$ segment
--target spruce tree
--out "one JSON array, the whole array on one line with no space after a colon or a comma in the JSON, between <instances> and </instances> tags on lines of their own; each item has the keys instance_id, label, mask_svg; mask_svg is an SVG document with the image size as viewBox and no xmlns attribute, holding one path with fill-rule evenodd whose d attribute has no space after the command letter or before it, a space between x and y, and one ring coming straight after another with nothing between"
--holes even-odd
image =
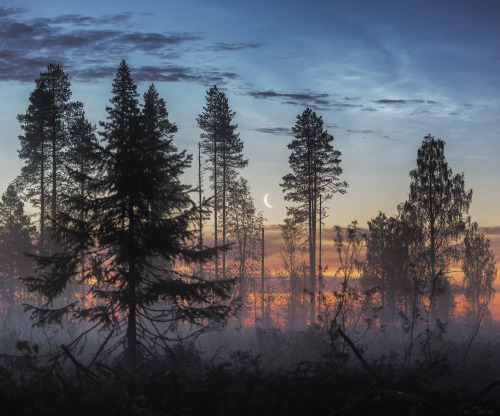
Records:
<instances>
[{"instance_id":1,"label":"spruce tree","mask_svg":"<svg viewBox=\"0 0 500 416\"><path fill-rule=\"evenodd\" d=\"M147 134L146 118L139 108L137 88L126 62L122 61L114 79L107 121L101 124L104 145L101 149L101 164L96 175L84 177L90 190L86 200L70 195L64 197L65 206L70 208L59 214L56 230L57 241L65 250L48 257L36 257L40 267L39 276L25 279L30 290L40 292L48 301L40 308L30 307L38 325L60 321L67 312L77 319L94 322L109 328L123 328L124 335L120 340L125 346L126 364L133 368L141 356L151 355L168 340L167 333L176 329L180 322L201 326L207 318L211 324L223 323L231 307L222 303L228 299L231 281L208 282L187 274L177 266L196 262L212 260L217 249L199 249L191 223L197 218L197 207L190 197L190 188L180 182L180 177L193 158L184 151L175 151L171 138L155 137ZM68 282L84 282L89 286L89 294L98 302L93 306L77 301L56 308L52 306L55 299L60 299ZM82 275L78 271L82 256L87 257L86 272ZM83 208L86 214L84 219L80 215ZM221 303L212 302L215 296Z\"/></svg>"},{"instance_id":2,"label":"spruce tree","mask_svg":"<svg viewBox=\"0 0 500 416\"><path fill-rule=\"evenodd\" d=\"M72 104L68 122L68 132L69 136L68 145L65 149L64 160L65 167L71 170L79 173L75 187L75 180L67 180L64 184L64 191L66 194L71 193L77 193L83 201L88 192L85 181L85 177L93 174L97 168L100 155L98 148L98 143L96 135L96 126L91 124L86 117L82 103L77 102Z\"/></svg>"},{"instance_id":3,"label":"spruce tree","mask_svg":"<svg viewBox=\"0 0 500 416\"><path fill-rule=\"evenodd\" d=\"M203 154L207 155L210 173L211 187L214 192L214 222L215 246L218 246L218 237L219 225L218 220L219 208L222 207L222 246L226 246L226 228L227 200L228 185L231 179L235 178L236 172L248 164L248 160L242 158L243 143L236 132L237 125L232 123L236 113L230 109L226 95L214 85L206 94L206 104L203 108L203 112L197 118L198 125L204 132L200 135ZM225 251L223 251L222 268L223 279L225 279ZM216 259L215 268L215 277L218 278L218 259Z\"/></svg>"},{"instance_id":4,"label":"spruce tree","mask_svg":"<svg viewBox=\"0 0 500 416\"><path fill-rule=\"evenodd\" d=\"M339 177L343 170L339 167L341 153L333 148L332 144L334 137L325 130L322 117L318 117L315 112L308 107L303 113L297 116L296 124L292 129L295 137L287 147L292 151L289 157L289 162L292 172L284 176L281 186L285 195L285 200L299 204L289 212L296 216L297 221L307 224L309 263L310 324L315 323L316 262L316 234L319 211L318 207L320 198L324 201L330 200L335 193L344 193L348 183L339 181Z\"/></svg>"}]
</instances>

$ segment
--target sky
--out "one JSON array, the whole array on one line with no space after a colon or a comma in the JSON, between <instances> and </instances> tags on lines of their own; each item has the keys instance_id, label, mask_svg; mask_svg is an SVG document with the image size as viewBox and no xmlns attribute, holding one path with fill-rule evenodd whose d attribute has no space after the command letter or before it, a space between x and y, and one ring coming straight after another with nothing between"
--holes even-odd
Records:
<instances>
[{"instance_id":1,"label":"sky","mask_svg":"<svg viewBox=\"0 0 500 416\"><path fill-rule=\"evenodd\" d=\"M73 100L83 101L88 119L95 124L105 119L114 74L121 60L126 59L142 94L152 82L166 101L171 120L180 128L174 139L179 148L195 154L201 131L195 121L205 102L205 93L214 83L227 94L250 165L241 172L249 180L257 209L262 211L269 225L281 224L287 207L279 184L289 171L287 145L292 139L291 129L298 115L308 106L324 119L325 126L335 138L333 146L341 152L342 180L349 182L348 192L331 199L326 226L345 225L356 219L362 228L381 211L394 216L398 204L407 200L411 171L416 165L416 152L428 132L446 142L445 154L454 173L465 173L466 187L473 189L472 218L495 234L500 234L500 185L498 169L500 143L500 3L496 1L335 1L220 1L196 0L170 1L88 0L84 2L53 0L1 0L0 11L0 194L17 175L22 165L17 156L20 128L16 116L26 111L35 80L50 62L61 64L72 84ZM195 184L195 167L185 174L185 182ZM263 199L266 193L273 208L266 208Z\"/></svg>"}]
</instances>

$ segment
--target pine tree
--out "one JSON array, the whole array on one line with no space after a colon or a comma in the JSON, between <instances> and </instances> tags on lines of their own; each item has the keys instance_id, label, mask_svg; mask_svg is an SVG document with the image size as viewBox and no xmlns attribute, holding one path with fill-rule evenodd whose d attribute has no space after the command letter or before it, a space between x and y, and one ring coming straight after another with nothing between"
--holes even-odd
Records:
<instances>
[{"instance_id":1,"label":"pine tree","mask_svg":"<svg viewBox=\"0 0 500 416\"><path fill-rule=\"evenodd\" d=\"M48 115L47 114L46 98L45 89L41 80L36 80L37 84L35 89L30 95L30 104L25 114L21 114L17 116L24 134L19 136L20 144L19 157L25 163L21 170L21 173L16 180L18 187L23 190L26 199L35 207L40 207L40 227L39 250L42 252L45 244L45 225L48 188L47 172L49 168L49 148L46 133Z\"/></svg>"},{"instance_id":2,"label":"pine tree","mask_svg":"<svg viewBox=\"0 0 500 416\"><path fill-rule=\"evenodd\" d=\"M21 288L17 283L17 278L24 276L32 271L32 261L24 254L32 251L33 247L33 241L35 237L35 227L31 225L30 217L24 213L24 204L18 195L14 185L10 184L2 196L0 204L0 274L2 281L1 288L2 298L12 302L14 298L13 293Z\"/></svg>"},{"instance_id":3,"label":"pine tree","mask_svg":"<svg viewBox=\"0 0 500 416\"><path fill-rule=\"evenodd\" d=\"M49 322L58 322L67 312L77 319L90 321L108 327L124 329L125 334L121 341L125 346L125 356L128 367L135 367L140 355L154 354L163 342L167 341L166 333L175 329L183 322L201 326L206 318L213 324L223 322L230 310L230 306L223 304L229 297L230 281L207 282L195 276L187 275L176 265L212 260L216 253L216 249L199 250L191 225L196 219L197 207L190 197L190 188L180 183L180 176L190 164L192 157L184 152L173 151L172 139L147 135L146 118L139 108L137 89L126 62L122 61L114 80L107 121L101 124L105 146L101 150L101 164L96 176L86 176L90 195L85 200L69 195L64 198L65 206L72 208L59 213L56 231L57 240L65 250L48 257L36 257L40 268L39 276L25 279L30 290L39 292L48 299L42 308L31 307L33 316L39 326ZM88 293L98 301L94 307L77 301L57 308L51 306L55 300L60 298L68 282L82 283L82 278L90 288ZM83 255L88 259L86 272L82 275L78 271ZM82 221L80 214L82 209L87 213ZM221 303L210 301L215 295Z\"/></svg>"},{"instance_id":4,"label":"pine tree","mask_svg":"<svg viewBox=\"0 0 500 416\"><path fill-rule=\"evenodd\" d=\"M52 189L51 194L51 217L55 219L58 208L57 198L58 196L58 184L61 180L60 178L63 173L63 166L64 162L63 155L63 149L68 145L68 135L66 129L66 125L69 106L69 100L71 96L70 83L67 76L60 65L54 64L49 64L46 72L40 74L40 79L44 81L48 102L48 107L47 111L48 117L47 124L50 149Z\"/></svg>"},{"instance_id":5,"label":"pine tree","mask_svg":"<svg viewBox=\"0 0 500 416\"><path fill-rule=\"evenodd\" d=\"M40 73L40 77L35 80L36 88L30 96L30 105L26 113L17 117L25 134L20 136L21 146L19 153L20 158L25 161L18 183L26 189L26 195L33 203L41 208L40 217L40 249L43 250L46 240L46 227L47 203L50 207L50 216L54 219L58 209L58 201L59 185L64 175L64 149L68 144L67 122L71 96L70 83L67 76L60 65L50 63L47 68L47 72Z\"/></svg>"},{"instance_id":6,"label":"pine tree","mask_svg":"<svg viewBox=\"0 0 500 416\"><path fill-rule=\"evenodd\" d=\"M226 223L227 205L226 200L229 181L236 176L237 170L244 167L249 163L242 156L243 144L236 132L237 125L231 123L236 113L230 109L226 95L214 85L206 94L206 104L203 108L203 112L197 118L198 125L204 131L201 135L202 152L207 156L209 165L211 185L214 192L214 220L215 246L218 246L218 237L219 225L218 221L219 207L222 207L222 246L226 246ZM223 251L222 268L223 279L225 279L225 251ZM218 259L216 259L215 268L215 277L218 278Z\"/></svg>"},{"instance_id":7,"label":"pine tree","mask_svg":"<svg viewBox=\"0 0 500 416\"><path fill-rule=\"evenodd\" d=\"M341 153L333 148L332 144L334 137L325 130L322 117L318 117L315 112L308 108L302 114L297 116L297 121L293 129L295 139L287 146L292 152L288 159L292 172L284 176L282 186L286 201L294 202L299 205L293 211L297 217L297 221L306 223L308 228L309 273L310 313L310 322L315 323L316 262L316 235L318 216L318 208L319 200L326 201L332 198L335 193L345 193L347 182L340 182L338 178L343 170L339 167Z\"/></svg>"}]
</instances>

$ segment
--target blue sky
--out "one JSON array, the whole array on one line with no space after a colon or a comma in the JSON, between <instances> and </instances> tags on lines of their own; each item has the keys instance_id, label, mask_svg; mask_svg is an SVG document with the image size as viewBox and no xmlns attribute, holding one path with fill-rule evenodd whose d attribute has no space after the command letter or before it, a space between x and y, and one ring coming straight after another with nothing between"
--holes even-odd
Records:
<instances>
[{"instance_id":1,"label":"blue sky","mask_svg":"<svg viewBox=\"0 0 500 416\"><path fill-rule=\"evenodd\" d=\"M121 59L127 60L142 93L154 81L180 131L175 138L178 147L195 153L200 132L195 121L204 103L206 90L215 83L227 93L250 164L242 173L250 182L258 209L263 211L270 225L281 222L286 210L279 183L288 170L288 145L296 116L309 106L322 116L329 131L335 136L334 146L342 152L343 179L349 183L348 193L332 199L327 225L345 225L355 218L363 226L381 210L392 215L408 195L409 171L414 168L418 146L427 132L446 141L446 156L454 172L465 172L466 186L473 189L472 217L483 226L500 226L500 185L498 169L500 150L500 4L495 1L419 1L254 1L242 2L189 0L185 1L68 1L2 0L0 12L0 193L17 176L21 166L17 158L19 127L15 115L25 112L35 79L50 61L62 64L72 83L73 99L83 101L89 119L94 123L104 119L114 73ZM274 209L266 209L262 198L269 192ZM194 183L195 170L186 174L185 181Z\"/></svg>"}]
</instances>

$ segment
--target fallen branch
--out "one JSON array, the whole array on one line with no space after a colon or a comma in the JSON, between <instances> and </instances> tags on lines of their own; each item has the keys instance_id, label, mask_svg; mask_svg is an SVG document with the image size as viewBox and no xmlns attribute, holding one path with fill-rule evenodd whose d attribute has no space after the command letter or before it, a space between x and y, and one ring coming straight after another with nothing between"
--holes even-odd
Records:
<instances>
[{"instance_id":1,"label":"fallen branch","mask_svg":"<svg viewBox=\"0 0 500 416\"><path fill-rule=\"evenodd\" d=\"M377 374L374 371L369 365L362 355L361 353L350 339L339 326L336 330L344 340L349 346L361 363L362 365L365 369L375 380L379 378Z\"/></svg>"},{"instance_id":2,"label":"fallen branch","mask_svg":"<svg viewBox=\"0 0 500 416\"><path fill-rule=\"evenodd\" d=\"M95 375L89 370L84 366L76 360L76 359L71 353L67 347L67 346L63 344L60 348L65 354L74 364L76 368L94 381L98 383L99 381L96 375Z\"/></svg>"}]
</instances>

